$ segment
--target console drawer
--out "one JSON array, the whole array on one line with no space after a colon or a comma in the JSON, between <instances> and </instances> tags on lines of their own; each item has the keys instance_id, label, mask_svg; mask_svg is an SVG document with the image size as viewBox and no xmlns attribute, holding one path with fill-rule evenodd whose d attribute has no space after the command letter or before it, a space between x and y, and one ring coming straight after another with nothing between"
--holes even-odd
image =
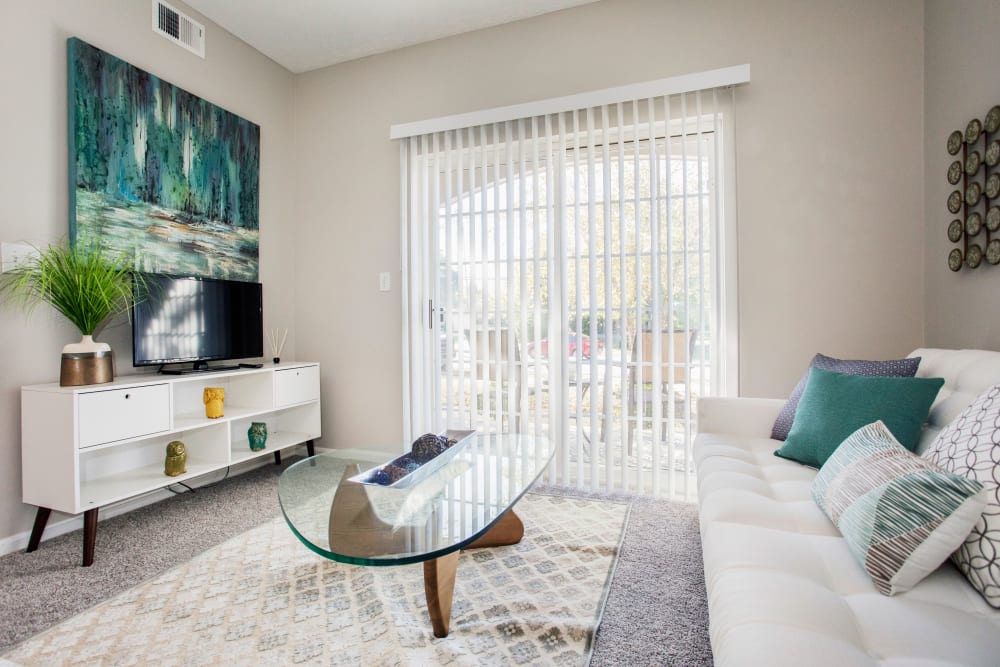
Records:
<instances>
[{"instance_id":1,"label":"console drawer","mask_svg":"<svg viewBox=\"0 0 1000 667\"><path fill-rule=\"evenodd\" d=\"M170 404L169 387L166 383L132 388L81 393L78 398L79 404L78 441L81 448L167 431L170 426Z\"/></svg>"},{"instance_id":2,"label":"console drawer","mask_svg":"<svg viewBox=\"0 0 1000 667\"><path fill-rule=\"evenodd\" d=\"M275 372L275 407L281 407L319 399L320 392L319 373L319 366L306 366L302 367L280 370Z\"/></svg>"}]
</instances>

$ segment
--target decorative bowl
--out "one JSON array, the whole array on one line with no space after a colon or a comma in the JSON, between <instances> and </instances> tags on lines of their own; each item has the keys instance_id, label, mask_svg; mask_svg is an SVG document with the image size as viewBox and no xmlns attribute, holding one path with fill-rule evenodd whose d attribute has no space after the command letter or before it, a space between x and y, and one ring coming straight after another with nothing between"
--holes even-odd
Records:
<instances>
[{"instance_id":1,"label":"decorative bowl","mask_svg":"<svg viewBox=\"0 0 1000 667\"><path fill-rule=\"evenodd\" d=\"M430 460L422 464L411 472L388 485L382 484L372 481L375 473L385 466L390 465L398 465L405 468L406 460L410 458L410 453L404 454L383 464L375 466L348 478L349 481L384 488L400 489L409 487L425 479L453 459L468 439L475 434L475 430L446 430L442 435L457 442Z\"/></svg>"}]
</instances>

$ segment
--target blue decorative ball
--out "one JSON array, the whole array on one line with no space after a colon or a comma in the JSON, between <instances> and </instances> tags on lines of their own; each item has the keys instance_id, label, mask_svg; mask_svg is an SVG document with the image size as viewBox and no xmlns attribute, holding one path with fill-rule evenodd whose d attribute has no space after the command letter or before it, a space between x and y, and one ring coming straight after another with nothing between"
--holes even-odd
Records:
<instances>
[{"instance_id":1,"label":"blue decorative ball","mask_svg":"<svg viewBox=\"0 0 1000 667\"><path fill-rule=\"evenodd\" d=\"M408 473L415 471L420 467L420 463L411 456L405 455L395 460L395 464L407 470Z\"/></svg>"},{"instance_id":2,"label":"blue decorative ball","mask_svg":"<svg viewBox=\"0 0 1000 667\"><path fill-rule=\"evenodd\" d=\"M392 483L392 481L388 473L384 469L380 468L373 473L370 478L369 481L376 484L383 485L388 485Z\"/></svg>"}]
</instances>

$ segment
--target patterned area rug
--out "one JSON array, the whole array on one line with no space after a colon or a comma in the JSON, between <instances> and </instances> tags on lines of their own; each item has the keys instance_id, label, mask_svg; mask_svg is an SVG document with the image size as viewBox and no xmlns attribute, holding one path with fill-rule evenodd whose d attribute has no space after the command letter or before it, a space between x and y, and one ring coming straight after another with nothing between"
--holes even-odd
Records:
<instances>
[{"instance_id":1,"label":"patterned area rug","mask_svg":"<svg viewBox=\"0 0 1000 667\"><path fill-rule=\"evenodd\" d=\"M526 534L518 545L462 552L458 566L449 637L434 639L425 603L421 565L378 567L349 566L320 558L298 543L281 518L246 532L19 645L2 657L23 665L412 665L574 665L587 664L628 512L628 504L528 493L516 506Z\"/></svg>"}]
</instances>

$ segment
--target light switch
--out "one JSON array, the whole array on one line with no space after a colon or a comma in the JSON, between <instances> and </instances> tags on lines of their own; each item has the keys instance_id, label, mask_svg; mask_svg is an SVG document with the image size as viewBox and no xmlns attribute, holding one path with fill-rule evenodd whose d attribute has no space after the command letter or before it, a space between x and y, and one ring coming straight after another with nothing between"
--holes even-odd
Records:
<instances>
[{"instance_id":1,"label":"light switch","mask_svg":"<svg viewBox=\"0 0 1000 667\"><path fill-rule=\"evenodd\" d=\"M378 276L379 282L379 290L384 292L386 291L390 291L391 287L391 278L389 272L380 272Z\"/></svg>"}]
</instances>

